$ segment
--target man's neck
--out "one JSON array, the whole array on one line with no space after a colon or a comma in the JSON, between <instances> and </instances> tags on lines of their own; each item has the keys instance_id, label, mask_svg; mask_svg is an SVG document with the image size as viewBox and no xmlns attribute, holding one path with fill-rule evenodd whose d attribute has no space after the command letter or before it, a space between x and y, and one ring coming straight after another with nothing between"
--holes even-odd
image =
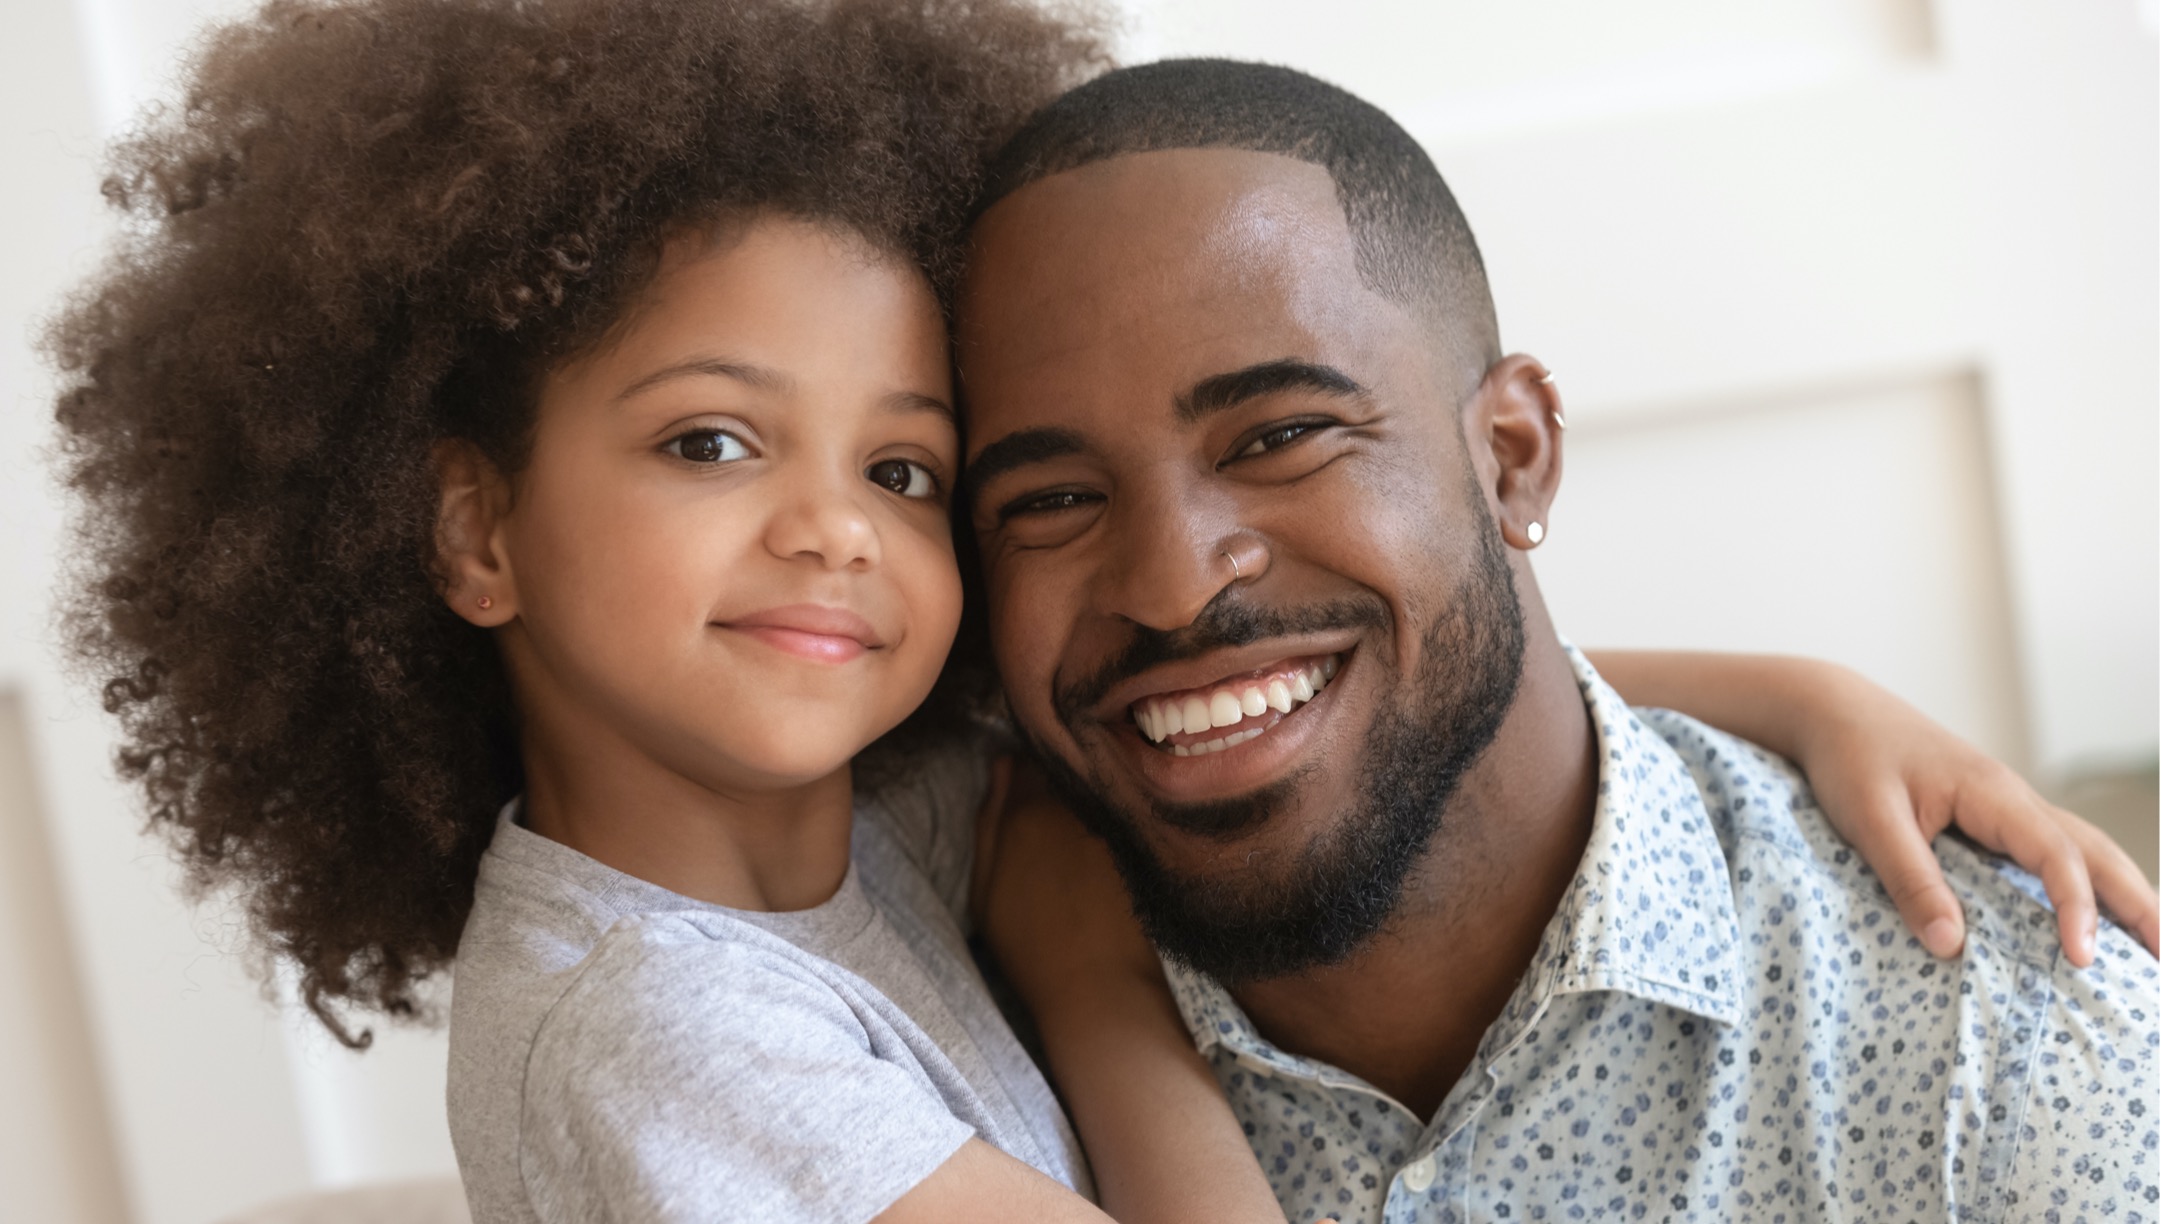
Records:
<instances>
[{"instance_id":1,"label":"man's neck","mask_svg":"<svg viewBox=\"0 0 2176 1224\"><path fill-rule=\"evenodd\" d=\"M1568 662L1551 636L1537 633L1529 648L1522 688L1493 743L1460 783L1430 850L1409 881L1396 914L1359 952L1336 965L1238 986L1231 992L1264 1036L1282 1049L1340 1067L1378 1087L1424 1120L1430 1118L1470 1063L1525 974L1587 847L1595 809L1598 763L1590 718Z\"/></svg>"}]
</instances>

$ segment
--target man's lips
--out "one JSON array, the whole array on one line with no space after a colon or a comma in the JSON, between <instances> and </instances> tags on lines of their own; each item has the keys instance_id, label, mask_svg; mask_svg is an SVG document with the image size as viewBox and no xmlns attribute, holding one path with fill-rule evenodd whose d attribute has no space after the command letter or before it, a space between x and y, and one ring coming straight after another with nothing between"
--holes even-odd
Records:
<instances>
[{"instance_id":1,"label":"man's lips","mask_svg":"<svg viewBox=\"0 0 2176 1224\"><path fill-rule=\"evenodd\" d=\"M1346 663L1363 634L1358 628L1314 634L1289 636L1235 648L1219 648L1189 658L1150 666L1105 689L1080 715L1091 721L1117 725L1130 720L1133 705L1151 697L1164 697L1196 690L1212 691L1221 684L1267 674L1276 669L1335 656Z\"/></svg>"},{"instance_id":2,"label":"man's lips","mask_svg":"<svg viewBox=\"0 0 2176 1224\"><path fill-rule=\"evenodd\" d=\"M1241 675L1227 676L1209 685L1148 695L1130 703L1130 715L1143 737L1173 755L1183 757L1224 751L1262 734L1329 685L1344 663L1338 653L1289 658Z\"/></svg>"},{"instance_id":3,"label":"man's lips","mask_svg":"<svg viewBox=\"0 0 2176 1224\"><path fill-rule=\"evenodd\" d=\"M848 662L885 644L865 619L844 608L807 604L776 607L715 623L721 628L741 633L789 654L821 662Z\"/></svg>"}]
</instances>

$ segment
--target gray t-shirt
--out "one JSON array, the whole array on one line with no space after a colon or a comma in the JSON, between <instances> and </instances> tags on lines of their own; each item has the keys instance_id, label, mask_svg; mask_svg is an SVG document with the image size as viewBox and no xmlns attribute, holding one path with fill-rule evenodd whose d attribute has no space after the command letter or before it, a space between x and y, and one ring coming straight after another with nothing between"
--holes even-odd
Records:
<instances>
[{"instance_id":1,"label":"gray t-shirt","mask_svg":"<svg viewBox=\"0 0 2176 1224\"><path fill-rule=\"evenodd\" d=\"M924 1178L971 1137L979 1137L1069 1186L1090 1191L1086 1162L1055 1098L993 1002L965 943L974 813L987 782L980 756L957 750L855 810L852 865L838 894L814 910L753 913L702 903L626 875L520 827L510 805L483 860L454 970L447 1108L460 1169L476 1224L555 1221L867 1221Z\"/></svg>"}]
</instances>

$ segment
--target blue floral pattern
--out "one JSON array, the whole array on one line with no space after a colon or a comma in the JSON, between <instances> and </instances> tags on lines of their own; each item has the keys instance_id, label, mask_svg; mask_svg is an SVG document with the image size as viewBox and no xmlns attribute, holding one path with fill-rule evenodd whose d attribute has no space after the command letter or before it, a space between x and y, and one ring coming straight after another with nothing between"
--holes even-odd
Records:
<instances>
[{"instance_id":1,"label":"blue floral pattern","mask_svg":"<svg viewBox=\"0 0 2176 1224\"><path fill-rule=\"evenodd\" d=\"M1287 1212L1295 1221L1696 1220L2140 1221L2158 1219L2158 966L2129 936L2104 923L2096 963L2081 971L2066 961L2037 881L1946 836L1937 852L1967 912L1967 951L1959 961L1938 961L1916 942L1868 867L1827 825L1802 778L1781 758L1673 712L1630 709L1570 650L1602 750L1599 804L1589 848L1524 980L1436 1115L1424 1121L1355 1076L1270 1046L1215 982L1167 965L1174 992Z\"/></svg>"}]
</instances>

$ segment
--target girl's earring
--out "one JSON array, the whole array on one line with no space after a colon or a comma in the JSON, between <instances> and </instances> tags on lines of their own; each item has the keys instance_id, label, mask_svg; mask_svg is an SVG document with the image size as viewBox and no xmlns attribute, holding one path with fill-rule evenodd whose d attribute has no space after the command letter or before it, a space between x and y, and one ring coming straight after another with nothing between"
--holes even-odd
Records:
<instances>
[{"instance_id":1,"label":"girl's earring","mask_svg":"<svg viewBox=\"0 0 2176 1224\"><path fill-rule=\"evenodd\" d=\"M476 602L479 609L488 610L493 606L493 600L490 596L486 595L478 598Z\"/></svg>"}]
</instances>

